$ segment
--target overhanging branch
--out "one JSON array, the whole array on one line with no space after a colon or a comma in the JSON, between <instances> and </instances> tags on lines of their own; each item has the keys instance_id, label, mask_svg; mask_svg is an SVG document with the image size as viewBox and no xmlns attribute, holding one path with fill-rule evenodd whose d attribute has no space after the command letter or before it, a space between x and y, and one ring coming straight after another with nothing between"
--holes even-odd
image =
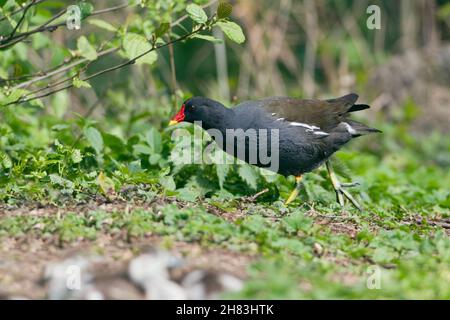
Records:
<instances>
[{"instance_id":1,"label":"overhanging branch","mask_svg":"<svg viewBox=\"0 0 450 320\"><path fill-rule=\"evenodd\" d=\"M62 22L55 24L50 24L55 20L65 14L65 10L59 13L51 18L41 25L29 31L23 33L15 34L16 29L19 25L19 22L16 28L6 39L0 41L0 49L6 49L24 40L30 36L34 34L43 32L48 31L52 32L61 27L66 25L66 22ZM87 18L97 15L111 12L122 9L128 7L128 2L120 5L104 9L97 10L92 12ZM22 18L24 17L27 9L26 9ZM27 7L29 7L34 4L34 2Z\"/></svg>"},{"instance_id":2,"label":"overhanging branch","mask_svg":"<svg viewBox=\"0 0 450 320\"><path fill-rule=\"evenodd\" d=\"M205 30L206 28L205 26L201 26L191 32L173 40L158 46L152 46L152 48L144 52L133 58L111 67L97 72L93 74L79 80L86 81L91 79L113 71L133 64L139 59L153 51L160 49L174 43L182 41L190 37L195 34ZM73 83L67 85L50 91L39 95L34 96L29 98L23 99L23 96L15 101L9 103L2 106L7 106L20 103L28 102L45 97L46 97L58 92L74 87ZM63 83L68 81L71 79L67 79L54 85ZM66 66L62 72L66 71L70 69ZM111 48L110 50L118 50L118 48ZM76 61L77 65L80 64L80 61ZM46 86L44 89L48 89Z\"/></svg>"}]
</instances>

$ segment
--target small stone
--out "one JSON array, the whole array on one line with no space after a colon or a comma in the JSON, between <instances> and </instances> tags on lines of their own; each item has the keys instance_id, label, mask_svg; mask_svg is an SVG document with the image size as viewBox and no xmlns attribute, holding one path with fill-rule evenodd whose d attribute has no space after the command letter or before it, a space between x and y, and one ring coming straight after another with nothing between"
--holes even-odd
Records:
<instances>
[{"instance_id":1,"label":"small stone","mask_svg":"<svg viewBox=\"0 0 450 320\"><path fill-rule=\"evenodd\" d=\"M143 254L137 257L130 262L128 270L128 273L131 279L137 284L142 285L146 282L147 279L155 277L159 277L167 279L169 278L169 269L174 262L174 257L169 253L165 251L157 250L150 253Z\"/></svg>"},{"instance_id":2,"label":"small stone","mask_svg":"<svg viewBox=\"0 0 450 320\"><path fill-rule=\"evenodd\" d=\"M187 296L184 289L176 283L168 279L157 277L153 277L146 280L144 287L146 295L146 299L157 300L186 300Z\"/></svg>"},{"instance_id":3,"label":"small stone","mask_svg":"<svg viewBox=\"0 0 450 320\"><path fill-rule=\"evenodd\" d=\"M243 284L241 280L229 274L200 270L195 270L186 275L182 282L182 286L185 288L188 298L196 300L203 299L218 299L220 294L226 292L232 292L242 290Z\"/></svg>"},{"instance_id":4,"label":"small stone","mask_svg":"<svg viewBox=\"0 0 450 320\"><path fill-rule=\"evenodd\" d=\"M319 256L321 256L323 253L323 247L318 243L314 243L313 248L314 252Z\"/></svg>"}]
</instances>

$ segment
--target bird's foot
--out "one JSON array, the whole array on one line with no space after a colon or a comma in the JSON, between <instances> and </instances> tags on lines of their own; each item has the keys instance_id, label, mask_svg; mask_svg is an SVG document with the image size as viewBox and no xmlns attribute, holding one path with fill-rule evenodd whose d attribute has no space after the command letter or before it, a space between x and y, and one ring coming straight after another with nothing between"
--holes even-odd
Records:
<instances>
[{"instance_id":1,"label":"bird's foot","mask_svg":"<svg viewBox=\"0 0 450 320\"><path fill-rule=\"evenodd\" d=\"M352 195L346 190L343 188L345 188L357 186L360 184L357 182L345 183L341 183L332 169L330 164L327 160L326 164L327 170L334 189L336 193L337 202L343 207L345 203L344 198L347 198L352 204L354 206L359 210L362 211L362 207Z\"/></svg>"}]
</instances>

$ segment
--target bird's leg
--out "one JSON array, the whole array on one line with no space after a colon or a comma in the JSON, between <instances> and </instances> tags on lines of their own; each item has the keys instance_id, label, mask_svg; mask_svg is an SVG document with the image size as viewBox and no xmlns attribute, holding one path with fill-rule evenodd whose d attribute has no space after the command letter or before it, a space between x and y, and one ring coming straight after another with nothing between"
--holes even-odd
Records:
<instances>
[{"instance_id":1,"label":"bird's leg","mask_svg":"<svg viewBox=\"0 0 450 320\"><path fill-rule=\"evenodd\" d=\"M301 188L301 183L302 177L301 175L296 177L296 186L294 190L291 193L285 204L286 205L290 204L291 202L295 200L299 193Z\"/></svg>"},{"instance_id":2,"label":"bird's leg","mask_svg":"<svg viewBox=\"0 0 450 320\"><path fill-rule=\"evenodd\" d=\"M336 193L337 200L340 205L344 207L344 197L348 199L358 210L362 211L362 207L360 205L349 192L344 189L346 187L352 187L358 185L358 183L340 183L340 182L337 177L333 170L329 161L326 161L326 166L331 182Z\"/></svg>"}]
</instances>

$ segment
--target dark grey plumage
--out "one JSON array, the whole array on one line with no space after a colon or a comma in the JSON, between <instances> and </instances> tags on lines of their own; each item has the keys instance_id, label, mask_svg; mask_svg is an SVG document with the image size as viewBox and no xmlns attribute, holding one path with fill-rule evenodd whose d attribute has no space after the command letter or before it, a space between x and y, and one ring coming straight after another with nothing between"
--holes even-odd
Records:
<instances>
[{"instance_id":1,"label":"dark grey plumage","mask_svg":"<svg viewBox=\"0 0 450 320\"><path fill-rule=\"evenodd\" d=\"M326 100L308 99L298 99L286 97L272 97L260 100L243 102L230 110L218 102L207 98L195 97L188 100L184 103L184 122L202 121L202 126L205 130L212 129L219 130L225 138L228 129L252 130L256 132L257 142L259 142L260 129L274 130L279 132L279 168L277 172L284 175L292 175L299 176L304 173L314 170L345 144L353 138L370 133L380 131L353 120L349 119L349 113L367 109L369 105L355 104L358 98L357 94L350 94L339 98ZM248 147L252 138L237 135L234 139L235 148L230 151L225 142L222 149L248 163L251 157ZM238 156L237 147L239 141L245 141L246 151L245 155ZM261 151L258 155L265 152L270 156L274 154L270 147L270 133L266 149ZM251 163L261 167L268 167L258 156L257 163ZM259 149L265 147L257 143Z\"/></svg>"}]
</instances>

